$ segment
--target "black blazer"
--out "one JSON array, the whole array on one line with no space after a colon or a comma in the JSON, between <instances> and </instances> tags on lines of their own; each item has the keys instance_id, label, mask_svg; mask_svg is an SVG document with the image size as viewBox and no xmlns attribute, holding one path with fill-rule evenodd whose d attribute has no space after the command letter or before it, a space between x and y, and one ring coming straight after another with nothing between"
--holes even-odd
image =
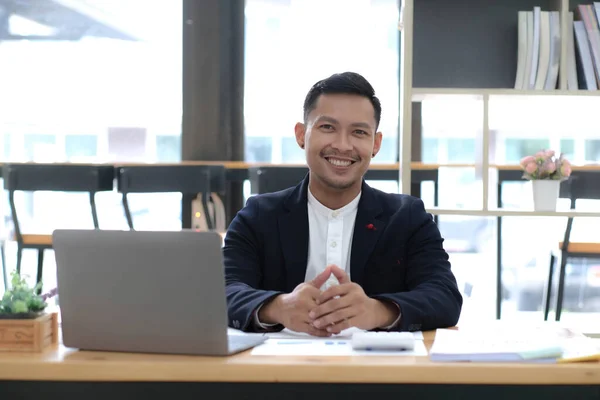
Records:
<instances>
[{"instance_id":1,"label":"black blazer","mask_svg":"<svg viewBox=\"0 0 600 400\"><path fill-rule=\"evenodd\" d=\"M454 326L458 321L462 305L462 300L438 229L430 214L426 212L422 201L412 196L386 193L372 188L363 181L361 197L358 206L352 243L350 279L360 285L368 296L376 299L392 301L399 305L402 317L395 330L407 331L426 330ZM261 304L278 294L290 292L305 279L308 255L309 233L307 205L308 175L298 186L278 192L251 197L244 208L238 212L228 229L223 249L229 326L247 331L254 331L253 314Z\"/></svg>"}]
</instances>

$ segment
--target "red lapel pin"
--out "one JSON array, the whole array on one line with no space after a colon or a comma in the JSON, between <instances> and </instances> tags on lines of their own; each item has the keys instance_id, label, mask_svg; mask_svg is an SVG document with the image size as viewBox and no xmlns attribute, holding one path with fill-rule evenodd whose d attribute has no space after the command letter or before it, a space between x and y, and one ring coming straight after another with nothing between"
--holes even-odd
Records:
<instances>
[{"instance_id":1,"label":"red lapel pin","mask_svg":"<svg viewBox=\"0 0 600 400\"><path fill-rule=\"evenodd\" d=\"M370 223L366 225L366 228L370 230L376 230L376 229L373 224Z\"/></svg>"}]
</instances>

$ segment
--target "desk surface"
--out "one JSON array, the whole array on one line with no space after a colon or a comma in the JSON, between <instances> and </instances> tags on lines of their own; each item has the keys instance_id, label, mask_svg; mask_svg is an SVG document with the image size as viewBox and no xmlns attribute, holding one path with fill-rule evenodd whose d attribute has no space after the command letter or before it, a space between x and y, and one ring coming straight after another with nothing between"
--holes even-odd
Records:
<instances>
[{"instance_id":1,"label":"desk surface","mask_svg":"<svg viewBox=\"0 0 600 400\"><path fill-rule=\"evenodd\" d=\"M551 384L600 385L600 362L558 365L457 363L432 363L425 357L308 357L279 357L251 356L249 351L229 357L202 357L80 351L59 346L40 354L0 353L0 380L109 381L234 382L383 383L512 384L547 385ZM434 332L425 332L425 341L428 349L432 343Z\"/></svg>"}]
</instances>

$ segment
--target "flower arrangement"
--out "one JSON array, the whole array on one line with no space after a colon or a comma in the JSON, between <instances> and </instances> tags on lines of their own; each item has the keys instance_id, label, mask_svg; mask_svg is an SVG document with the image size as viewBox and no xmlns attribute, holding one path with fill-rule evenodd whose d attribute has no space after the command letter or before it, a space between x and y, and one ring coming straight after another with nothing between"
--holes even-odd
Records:
<instances>
[{"instance_id":1,"label":"flower arrangement","mask_svg":"<svg viewBox=\"0 0 600 400\"><path fill-rule=\"evenodd\" d=\"M13 272L11 282L11 288L6 290L0 301L0 318L34 318L46 308L47 304L44 297L40 296L36 293L41 286L41 282L32 288L26 282L18 273Z\"/></svg>"},{"instance_id":2,"label":"flower arrangement","mask_svg":"<svg viewBox=\"0 0 600 400\"><path fill-rule=\"evenodd\" d=\"M522 159L520 164L524 171L523 178L530 180L555 180L562 181L567 179L571 174L571 164L561 153L559 157L555 157L555 151L551 150L542 150L531 156L527 156Z\"/></svg>"}]
</instances>

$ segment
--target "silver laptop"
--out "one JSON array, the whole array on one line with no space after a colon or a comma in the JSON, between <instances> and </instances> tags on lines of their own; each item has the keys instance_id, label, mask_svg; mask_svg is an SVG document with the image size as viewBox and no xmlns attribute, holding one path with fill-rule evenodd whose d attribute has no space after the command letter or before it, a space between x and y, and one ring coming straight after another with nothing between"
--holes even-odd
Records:
<instances>
[{"instance_id":1,"label":"silver laptop","mask_svg":"<svg viewBox=\"0 0 600 400\"><path fill-rule=\"evenodd\" d=\"M222 238L217 233L189 231L160 232L88 230L57 230L52 234L57 267L58 291L62 320L63 342L65 346L88 350L204 355L230 355L253 347L267 340L263 335L228 335L224 271L221 249Z\"/></svg>"}]
</instances>

